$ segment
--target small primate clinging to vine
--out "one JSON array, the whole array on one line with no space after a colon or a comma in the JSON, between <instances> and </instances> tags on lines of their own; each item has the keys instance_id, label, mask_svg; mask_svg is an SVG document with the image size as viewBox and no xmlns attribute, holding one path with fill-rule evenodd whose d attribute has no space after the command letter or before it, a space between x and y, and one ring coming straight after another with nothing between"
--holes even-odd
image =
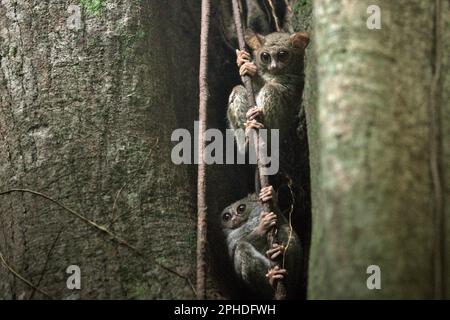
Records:
<instances>
[{"instance_id":1,"label":"small primate clinging to vine","mask_svg":"<svg viewBox=\"0 0 450 320\"><path fill-rule=\"evenodd\" d=\"M304 77L304 53L309 41L308 34L301 32L292 34L277 32L264 36L255 33L250 30L246 32L245 38L248 45L253 51L254 61L248 52L237 50L237 63L241 75L248 75L252 77L253 87L256 98L257 106L248 106L246 89L241 84L235 87L230 95L227 114L230 127L234 130L238 148L242 153L245 149L246 143L244 131L239 129L263 128L280 130L280 154L284 154L282 146L289 142L289 137L296 132L298 106L302 93Z\"/></svg>"},{"instance_id":2,"label":"small primate clinging to vine","mask_svg":"<svg viewBox=\"0 0 450 320\"><path fill-rule=\"evenodd\" d=\"M295 291L301 278L302 260L302 250L297 234L291 229L287 220L279 211L275 204L275 212L263 212L261 201L265 202L274 199L274 189L271 187L261 188L259 199L254 193L232 204L223 210L221 214L222 227L225 234L230 257L236 274L248 289L254 293L255 297L270 299L274 297L274 281L278 279L286 279L288 299ZM281 244L274 244L272 248L268 248L267 234L274 225L277 229L277 237ZM284 266L274 267L273 260L283 256Z\"/></svg>"}]
</instances>

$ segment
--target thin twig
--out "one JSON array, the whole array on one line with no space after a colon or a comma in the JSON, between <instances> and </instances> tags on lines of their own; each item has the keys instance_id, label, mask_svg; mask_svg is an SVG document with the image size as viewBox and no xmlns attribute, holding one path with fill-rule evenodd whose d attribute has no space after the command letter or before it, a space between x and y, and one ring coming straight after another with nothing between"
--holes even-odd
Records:
<instances>
[{"instance_id":1,"label":"thin twig","mask_svg":"<svg viewBox=\"0 0 450 320\"><path fill-rule=\"evenodd\" d=\"M29 193L42 197L52 202L70 213L78 218L82 220L90 226L110 236L112 240L125 247L129 249L137 255L142 258L148 258L139 250L130 244L113 233L105 227L101 226L77 212L67 207L58 201L40 192L35 191L27 189L11 189L1 192L0 191L0 196L16 192ZM174 274L187 281L192 289L192 284L187 276L182 275L179 273L160 263L153 259L153 261L156 265L169 272Z\"/></svg>"},{"instance_id":2,"label":"thin twig","mask_svg":"<svg viewBox=\"0 0 450 320\"><path fill-rule=\"evenodd\" d=\"M6 191L0 192L0 196L1 195L9 194L15 192L30 193L44 198L52 202L70 213L101 232L106 234L119 244L127 247L133 251L139 251L127 242L111 232L106 227L102 226L87 218L83 215L67 207L58 201L40 192L35 191L28 189L11 189Z\"/></svg>"},{"instance_id":3,"label":"thin twig","mask_svg":"<svg viewBox=\"0 0 450 320\"><path fill-rule=\"evenodd\" d=\"M189 277L186 276L181 274L176 271L169 268L157 262L155 263L160 267L168 272L173 274L183 279L187 282L194 294L195 295L197 295L197 292L192 282Z\"/></svg>"},{"instance_id":4,"label":"thin twig","mask_svg":"<svg viewBox=\"0 0 450 320\"><path fill-rule=\"evenodd\" d=\"M10 274L11 273L17 278L23 282L34 290L37 291L45 296L50 299L53 299L50 295L41 289L40 289L34 285L29 281L22 276L17 272L8 264L4 258L3 254L0 251L0 259L5 268L9 270Z\"/></svg>"},{"instance_id":5,"label":"thin twig","mask_svg":"<svg viewBox=\"0 0 450 320\"><path fill-rule=\"evenodd\" d=\"M289 209L289 215L288 213L289 221L289 234L287 243L284 250L283 255L282 264L284 270L285 267L285 260L287 251L290 246L293 233L292 216L295 204L295 199L294 194L292 188L293 188L293 184L292 179L288 176L287 175L288 183L287 185L290 192L291 198L291 205Z\"/></svg>"},{"instance_id":6,"label":"thin twig","mask_svg":"<svg viewBox=\"0 0 450 320\"><path fill-rule=\"evenodd\" d=\"M284 0L286 11L284 19L283 28L285 32L293 33L294 31L292 24L292 21L294 17L294 12L289 0Z\"/></svg>"},{"instance_id":7,"label":"thin twig","mask_svg":"<svg viewBox=\"0 0 450 320\"><path fill-rule=\"evenodd\" d=\"M64 227L60 229L60 230L56 236L47 254L46 260L42 269L40 277L36 285L38 288L43 279L47 268L48 263L50 260L51 255L53 251L56 246L57 241L58 241L60 236L64 229ZM29 300L31 300L33 297L36 291L34 288L33 289L28 299Z\"/></svg>"},{"instance_id":8,"label":"thin twig","mask_svg":"<svg viewBox=\"0 0 450 320\"><path fill-rule=\"evenodd\" d=\"M290 5L289 0L284 0L286 8L289 13L292 13L293 11L291 4Z\"/></svg>"},{"instance_id":9,"label":"thin twig","mask_svg":"<svg viewBox=\"0 0 450 320\"><path fill-rule=\"evenodd\" d=\"M200 301L206 299L206 254L207 218L206 195L206 166L204 157L206 144L205 133L207 125L207 110L209 91L207 78L208 74L208 44L210 21L211 0L202 0L201 9L201 23L200 46L199 84L199 119L198 152L199 156L197 190L198 194L197 199L197 249L196 253L197 263L197 278L196 286L197 297Z\"/></svg>"},{"instance_id":10,"label":"thin twig","mask_svg":"<svg viewBox=\"0 0 450 320\"><path fill-rule=\"evenodd\" d=\"M272 1L273 0L268 0L271 10L271 12L275 22L275 27L277 32L281 32L279 31L281 30L279 20L277 16L275 7Z\"/></svg>"}]
</instances>

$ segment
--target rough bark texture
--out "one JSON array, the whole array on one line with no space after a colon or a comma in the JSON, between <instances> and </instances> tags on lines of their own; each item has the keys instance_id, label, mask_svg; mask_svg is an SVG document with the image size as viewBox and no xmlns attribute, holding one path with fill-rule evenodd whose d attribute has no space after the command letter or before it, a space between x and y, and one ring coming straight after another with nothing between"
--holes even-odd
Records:
<instances>
[{"instance_id":1,"label":"rough bark texture","mask_svg":"<svg viewBox=\"0 0 450 320\"><path fill-rule=\"evenodd\" d=\"M309 82L305 93L307 103L317 101L317 110L307 108L312 149L313 229L309 281L309 298L435 298L449 297L448 276L449 249L449 230L448 186L444 183L449 181L449 87L450 61L448 56L449 38L450 9L448 1L442 2L442 10L436 12L436 1L343 1L319 0L314 3L315 46L317 57L317 95ZM367 267L374 264L381 267L382 290L370 290L366 287ZM381 7L382 30L366 29L367 9L372 3ZM439 163L439 177L442 182L442 189L437 191L431 168L432 162ZM443 19L442 33L436 33L437 14ZM438 213L437 198L442 197L445 208ZM442 50L442 65L438 67L436 50ZM310 68L307 79L314 80L315 72ZM436 136L432 137L431 126L435 126ZM436 112L435 122L430 116Z\"/></svg>"},{"instance_id":2,"label":"rough bark texture","mask_svg":"<svg viewBox=\"0 0 450 320\"><path fill-rule=\"evenodd\" d=\"M442 21L442 25L440 30L442 57L442 64L440 68L440 83L438 87L438 93L440 97L437 104L439 106L437 115L438 119L438 134L440 141L440 148L442 148L442 152L439 156L439 162L441 171L443 216L442 221L444 238L442 243L443 259L443 273L442 277L443 285L444 299L450 299L450 207L450 54L450 36L448 30L450 30L450 20L449 16L450 10L450 3L447 1L442 1L441 17Z\"/></svg>"},{"instance_id":3,"label":"rough bark texture","mask_svg":"<svg viewBox=\"0 0 450 320\"><path fill-rule=\"evenodd\" d=\"M42 192L110 230L141 250L145 256L139 258L126 248L119 246L103 234L42 197L21 193L2 195L0 201L0 249L9 265L28 280L58 298L192 298L194 294L185 280L156 266L152 258L195 280L195 199L192 195L192 168L173 165L170 159L171 144L170 137L173 129L193 126L198 98L198 36L199 6L196 1L74 1L82 7L82 25L80 30L69 29L66 24L71 14L68 10L73 1L40 1L19 0L0 2L0 191L15 188L26 188ZM33 290L0 266L0 298L28 298ZM82 290L71 291L66 288L66 268L73 264L80 265ZM35 298L43 297L37 292Z\"/></svg>"}]
</instances>

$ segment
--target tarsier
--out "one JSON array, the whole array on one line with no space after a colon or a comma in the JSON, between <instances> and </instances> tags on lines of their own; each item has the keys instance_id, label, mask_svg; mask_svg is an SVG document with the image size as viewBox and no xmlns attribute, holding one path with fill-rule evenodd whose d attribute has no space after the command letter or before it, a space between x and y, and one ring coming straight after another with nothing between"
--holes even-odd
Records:
<instances>
[{"instance_id":1,"label":"tarsier","mask_svg":"<svg viewBox=\"0 0 450 320\"><path fill-rule=\"evenodd\" d=\"M280 154L283 154L282 144L288 142L289 136L296 128L296 118L303 87L304 51L309 42L308 34L302 32L291 34L277 32L264 36L248 31L245 38L247 43L253 51L255 59L253 62L248 52L237 50L237 62L241 76L248 75L252 77L257 106L248 106L245 87L241 85L235 87L230 95L227 114L230 126L235 132L235 136L239 150L243 152L246 146L245 131L240 129L258 129L263 128L280 130ZM264 125L259 121L263 119Z\"/></svg>"},{"instance_id":2,"label":"tarsier","mask_svg":"<svg viewBox=\"0 0 450 320\"><path fill-rule=\"evenodd\" d=\"M295 291L300 279L301 271L302 251L298 237L295 232L291 229L287 220L279 211L275 205L277 212L264 212L260 201L271 201L274 197L274 189L271 187L261 188L259 199L254 193L232 204L223 210L221 215L222 227L227 239L229 253L235 272L249 290L253 291L258 297L270 299L274 297L274 281L286 279L288 297ZM277 229L277 237L281 244L274 244L272 248L268 248L267 234L274 225ZM284 263L281 267L273 266L273 260L282 257Z\"/></svg>"},{"instance_id":3,"label":"tarsier","mask_svg":"<svg viewBox=\"0 0 450 320\"><path fill-rule=\"evenodd\" d=\"M230 95L227 115L231 129L233 128L239 151L244 152L248 146L247 134L249 129L280 129L280 169L293 176L297 176L295 157L291 157L293 140L297 139L298 107L302 95L304 76L304 53L310 39L306 33L297 33L291 34L278 32L263 36L248 30L245 39L248 45L253 51L254 61L248 52L237 50L237 63L240 75L250 75L252 79L257 106L250 106L247 101L247 90L241 85L235 87ZM275 213L263 212L261 204L253 194L237 202L226 208L222 214L223 225L227 235L227 242L236 273L248 286L268 298L273 297L273 285L275 280L287 278L288 297L300 280L304 263L302 246L295 232L289 233L290 229L286 219L277 208ZM278 243L272 248L267 248L267 233L273 226L276 222ZM261 189L260 200L272 199L273 187ZM283 253L284 266L274 267L273 260ZM289 240L288 251L284 251Z\"/></svg>"}]
</instances>

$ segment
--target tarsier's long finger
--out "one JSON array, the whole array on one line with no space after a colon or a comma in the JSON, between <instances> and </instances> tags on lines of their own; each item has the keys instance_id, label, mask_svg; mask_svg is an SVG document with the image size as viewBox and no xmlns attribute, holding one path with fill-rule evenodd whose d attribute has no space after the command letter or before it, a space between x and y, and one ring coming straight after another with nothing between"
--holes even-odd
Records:
<instances>
[{"instance_id":1,"label":"tarsier's long finger","mask_svg":"<svg viewBox=\"0 0 450 320\"><path fill-rule=\"evenodd\" d=\"M273 197L271 192L261 192L259 198L261 201L266 202L272 199L272 197Z\"/></svg>"},{"instance_id":2,"label":"tarsier's long finger","mask_svg":"<svg viewBox=\"0 0 450 320\"><path fill-rule=\"evenodd\" d=\"M277 251L277 252L271 255L269 255L270 259L273 260L274 260L282 254L282 253L281 251Z\"/></svg>"},{"instance_id":3,"label":"tarsier's long finger","mask_svg":"<svg viewBox=\"0 0 450 320\"><path fill-rule=\"evenodd\" d=\"M266 255L272 260L274 260L284 252L284 247L282 246L278 246L277 248L271 249L266 252Z\"/></svg>"},{"instance_id":4,"label":"tarsier's long finger","mask_svg":"<svg viewBox=\"0 0 450 320\"><path fill-rule=\"evenodd\" d=\"M239 66L240 66L245 63L247 62L251 62L251 58L249 54L243 54L238 57L239 64L240 62Z\"/></svg>"},{"instance_id":5,"label":"tarsier's long finger","mask_svg":"<svg viewBox=\"0 0 450 320\"><path fill-rule=\"evenodd\" d=\"M268 187L264 187L261 189L261 193L271 193L273 191L273 187L271 186L266 186Z\"/></svg>"},{"instance_id":6,"label":"tarsier's long finger","mask_svg":"<svg viewBox=\"0 0 450 320\"><path fill-rule=\"evenodd\" d=\"M271 196L265 193L260 193L259 198L260 199L267 197L269 197Z\"/></svg>"},{"instance_id":7,"label":"tarsier's long finger","mask_svg":"<svg viewBox=\"0 0 450 320\"><path fill-rule=\"evenodd\" d=\"M270 285L274 285L274 281L284 279L284 276L287 275L287 271L285 269L281 269L277 266L270 270L269 270L266 276L269 280Z\"/></svg>"},{"instance_id":8,"label":"tarsier's long finger","mask_svg":"<svg viewBox=\"0 0 450 320\"><path fill-rule=\"evenodd\" d=\"M284 246L276 243L275 242L272 246L272 248L267 250L267 253L272 253L280 250L284 250Z\"/></svg>"},{"instance_id":9,"label":"tarsier's long finger","mask_svg":"<svg viewBox=\"0 0 450 320\"><path fill-rule=\"evenodd\" d=\"M263 220L268 223L270 223L274 221L276 222L277 216L274 214L269 214L265 216Z\"/></svg>"},{"instance_id":10,"label":"tarsier's long finger","mask_svg":"<svg viewBox=\"0 0 450 320\"><path fill-rule=\"evenodd\" d=\"M276 226L277 222L275 221L267 221L263 223L265 224L264 225L266 229L269 229L275 226Z\"/></svg>"},{"instance_id":11,"label":"tarsier's long finger","mask_svg":"<svg viewBox=\"0 0 450 320\"><path fill-rule=\"evenodd\" d=\"M264 125L260 123L255 120L250 120L252 121L246 121L244 124L247 129L260 129L264 128Z\"/></svg>"},{"instance_id":12,"label":"tarsier's long finger","mask_svg":"<svg viewBox=\"0 0 450 320\"><path fill-rule=\"evenodd\" d=\"M276 270L275 273L277 275L282 275L286 276L288 273L286 269L278 269L280 270Z\"/></svg>"},{"instance_id":13,"label":"tarsier's long finger","mask_svg":"<svg viewBox=\"0 0 450 320\"><path fill-rule=\"evenodd\" d=\"M268 214L269 216L269 213L267 212L262 212L260 216L261 219L265 218Z\"/></svg>"},{"instance_id":14,"label":"tarsier's long finger","mask_svg":"<svg viewBox=\"0 0 450 320\"><path fill-rule=\"evenodd\" d=\"M271 187L265 187L261 189L260 193L260 197L272 196L272 191Z\"/></svg>"},{"instance_id":15,"label":"tarsier's long finger","mask_svg":"<svg viewBox=\"0 0 450 320\"><path fill-rule=\"evenodd\" d=\"M269 219L273 219L277 217L275 213L271 212L270 212L267 217Z\"/></svg>"},{"instance_id":16,"label":"tarsier's long finger","mask_svg":"<svg viewBox=\"0 0 450 320\"><path fill-rule=\"evenodd\" d=\"M251 57L249 53L243 50L240 50L236 49L237 61L237 63L239 67L244 63L247 61L251 61Z\"/></svg>"},{"instance_id":17,"label":"tarsier's long finger","mask_svg":"<svg viewBox=\"0 0 450 320\"><path fill-rule=\"evenodd\" d=\"M259 110L257 109L250 109L246 114L247 119L252 120L256 118L259 114Z\"/></svg>"},{"instance_id":18,"label":"tarsier's long finger","mask_svg":"<svg viewBox=\"0 0 450 320\"><path fill-rule=\"evenodd\" d=\"M282 251L280 252L284 251L284 247L279 245L275 245L277 246L273 248L266 251L266 255L270 255L269 256L273 254Z\"/></svg>"},{"instance_id":19,"label":"tarsier's long finger","mask_svg":"<svg viewBox=\"0 0 450 320\"><path fill-rule=\"evenodd\" d=\"M250 75L248 76L253 76L256 74L257 70L257 69L256 65L252 62L246 62L240 66L239 72L241 76Z\"/></svg>"},{"instance_id":20,"label":"tarsier's long finger","mask_svg":"<svg viewBox=\"0 0 450 320\"><path fill-rule=\"evenodd\" d=\"M272 220L276 219L276 216L275 216L268 214L263 217L261 217L263 221L268 223L269 222Z\"/></svg>"},{"instance_id":21,"label":"tarsier's long finger","mask_svg":"<svg viewBox=\"0 0 450 320\"><path fill-rule=\"evenodd\" d=\"M277 219L275 218L268 219L266 218L264 222L265 225L269 227L275 226L277 223Z\"/></svg>"},{"instance_id":22,"label":"tarsier's long finger","mask_svg":"<svg viewBox=\"0 0 450 320\"><path fill-rule=\"evenodd\" d=\"M240 68L239 72L240 76L245 76L247 75L252 77L253 76L256 74L256 70L246 65L246 63L245 62Z\"/></svg>"},{"instance_id":23,"label":"tarsier's long finger","mask_svg":"<svg viewBox=\"0 0 450 320\"><path fill-rule=\"evenodd\" d=\"M269 256L273 254L279 250L271 249L266 251L266 255Z\"/></svg>"},{"instance_id":24,"label":"tarsier's long finger","mask_svg":"<svg viewBox=\"0 0 450 320\"><path fill-rule=\"evenodd\" d=\"M263 116L263 114L260 108L256 108L258 109L252 109L247 112L246 115L247 120L256 120L262 116Z\"/></svg>"}]
</instances>

